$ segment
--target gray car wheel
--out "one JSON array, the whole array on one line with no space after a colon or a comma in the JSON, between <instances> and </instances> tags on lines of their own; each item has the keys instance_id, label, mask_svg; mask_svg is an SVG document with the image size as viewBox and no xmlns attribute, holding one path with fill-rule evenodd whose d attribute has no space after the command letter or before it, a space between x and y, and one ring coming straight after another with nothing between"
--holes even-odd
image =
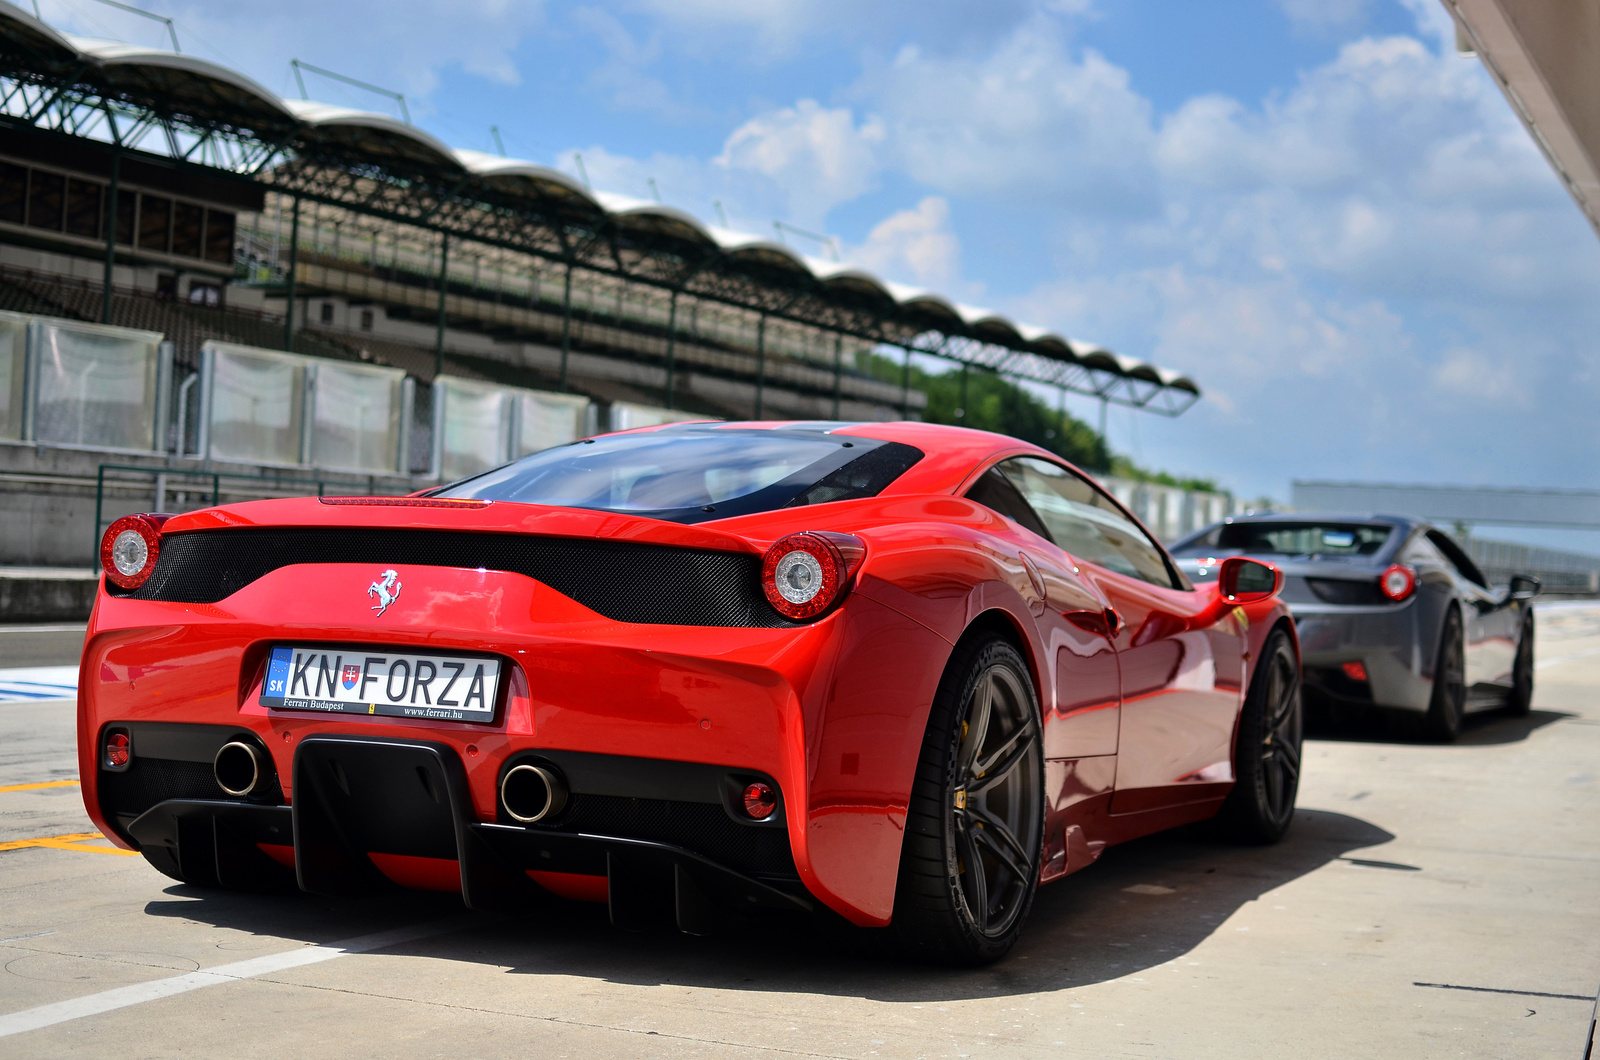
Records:
<instances>
[{"instance_id":1,"label":"gray car wheel","mask_svg":"<svg viewBox=\"0 0 1600 1060\"><path fill-rule=\"evenodd\" d=\"M1459 734L1464 716L1466 696L1463 622L1458 611L1452 607L1447 614L1440 639L1429 708L1423 720L1423 732L1429 739L1443 743L1452 742Z\"/></svg>"}]
</instances>

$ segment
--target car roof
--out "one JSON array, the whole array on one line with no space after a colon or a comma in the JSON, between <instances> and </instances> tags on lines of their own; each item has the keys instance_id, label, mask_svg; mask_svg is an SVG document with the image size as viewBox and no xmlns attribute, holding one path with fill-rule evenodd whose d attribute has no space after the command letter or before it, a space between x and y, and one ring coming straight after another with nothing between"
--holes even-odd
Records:
<instances>
[{"instance_id":1,"label":"car roof","mask_svg":"<svg viewBox=\"0 0 1600 1060\"><path fill-rule=\"evenodd\" d=\"M1387 525L1408 531L1417 527L1432 528L1429 524L1411 517L1378 513L1316 512L1295 512L1250 513L1228 516L1222 523L1238 523L1253 522L1272 523L1328 522Z\"/></svg>"}]
</instances>

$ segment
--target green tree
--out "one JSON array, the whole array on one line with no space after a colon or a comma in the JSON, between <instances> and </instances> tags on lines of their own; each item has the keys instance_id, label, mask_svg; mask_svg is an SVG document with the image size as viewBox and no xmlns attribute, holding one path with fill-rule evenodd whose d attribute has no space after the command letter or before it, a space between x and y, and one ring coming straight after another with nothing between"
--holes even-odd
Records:
<instances>
[{"instance_id":1,"label":"green tree","mask_svg":"<svg viewBox=\"0 0 1600 1060\"><path fill-rule=\"evenodd\" d=\"M963 372L959 369L932 375L913 365L910 380L911 389L925 392L929 401L922 418L928 422L963 426L1010 435L1044 448L1087 470L1106 471L1112 466L1112 457L1099 434L1085 423L1048 405L1028 390L995 373L975 368L966 370L966 409L962 408ZM902 380L903 366L884 356L872 355L871 374L875 377L898 385Z\"/></svg>"}]
</instances>

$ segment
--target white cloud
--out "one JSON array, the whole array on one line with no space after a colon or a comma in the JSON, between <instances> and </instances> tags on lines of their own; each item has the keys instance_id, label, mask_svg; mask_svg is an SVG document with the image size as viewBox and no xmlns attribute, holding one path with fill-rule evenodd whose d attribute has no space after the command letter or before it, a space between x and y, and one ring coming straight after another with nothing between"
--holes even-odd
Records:
<instances>
[{"instance_id":1,"label":"white cloud","mask_svg":"<svg viewBox=\"0 0 1600 1060\"><path fill-rule=\"evenodd\" d=\"M647 112L670 121L682 121L695 115L697 111L677 101L663 82L644 71L659 59L662 49L658 34L643 41L637 40L617 18L602 9L582 6L571 13L574 24L597 38L609 54L607 60L588 74L588 84L608 95L612 104L620 109Z\"/></svg>"},{"instance_id":2,"label":"white cloud","mask_svg":"<svg viewBox=\"0 0 1600 1060\"><path fill-rule=\"evenodd\" d=\"M1064 200L1089 193L1103 203L1137 197L1148 189L1151 107L1130 87L1128 73L1092 51L1071 55L1060 23L1040 15L1019 26L992 51L981 55L928 53L915 46L905 46L890 63L870 69L856 90L882 115L886 130L886 153L910 178L945 193Z\"/></svg>"},{"instance_id":3,"label":"white cloud","mask_svg":"<svg viewBox=\"0 0 1600 1060\"><path fill-rule=\"evenodd\" d=\"M1297 29L1319 34L1338 29L1346 29L1358 26L1364 21L1370 6L1370 0L1277 0L1279 6Z\"/></svg>"},{"instance_id":4,"label":"white cloud","mask_svg":"<svg viewBox=\"0 0 1600 1060\"><path fill-rule=\"evenodd\" d=\"M959 266L960 242L948 227L950 211L948 202L942 197L930 196L923 199L915 208L899 211L877 224L870 232L865 243L850 250L849 260L888 278L920 285L959 297L976 297L977 290L960 293Z\"/></svg>"},{"instance_id":5,"label":"white cloud","mask_svg":"<svg viewBox=\"0 0 1600 1060\"><path fill-rule=\"evenodd\" d=\"M1531 402L1514 364L1508 361L1495 361L1476 350L1458 348L1447 351L1431 373L1432 384L1452 396L1466 398L1500 407L1512 406L1523 409L1531 408Z\"/></svg>"},{"instance_id":6,"label":"white cloud","mask_svg":"<svg viewBox=\"0 0 1600 1060\"><path fill-rule=\"evenodd\" d=\"M958 51L976 44L986 45L1042 7L1060 15L1081 15L1090 12L1091 0L930 0L878 0L864 5L856 0L628 0L623 6L642 12L675 30L675 44L684 54L716 55L719 61L764 64L828 47L870 45L884 47L904 38L909 25L918 38Z\"/></svg>"},{"instance_id":7,"label":"white cloud","mask_svg":"<svg viewBox=\"0 0 1600 1060\"><path fill-rule=\"evenodd\" d=\"M874 185L879 167L877 155L886 134L882 123L869 117L858 124L849 108L825 108L809 98L789 107L767 112L744 123L729 136L714 164L729 170L741 170L770 179L784 188L789 200L789 215L801 224L819 225L832 207L863 194Z\"/></svg>"},{"instance_id":8,"label":"white cloud","mask_svg":"<svg viewBox=\"0 0 1600 1060\"><path fill-rule=\"evenodd\" d=\"M427 106L418 102L437 87L440 71L451 66L504 85L521 82L512 54L522 38L544 24L544 4L538 0L280 0L271 5L182 1L147 5L175 20L182 50L239 68L281 95L299 95L287 63L293 57L407 94L418 114ZM172 45L160 23L109 7L73 0L39 0L44 20L66 31L166 48ZM315 98L375 110L389 110L393 105L383 98L308 74L307 92Z\"/></svg>"}]
</instances>

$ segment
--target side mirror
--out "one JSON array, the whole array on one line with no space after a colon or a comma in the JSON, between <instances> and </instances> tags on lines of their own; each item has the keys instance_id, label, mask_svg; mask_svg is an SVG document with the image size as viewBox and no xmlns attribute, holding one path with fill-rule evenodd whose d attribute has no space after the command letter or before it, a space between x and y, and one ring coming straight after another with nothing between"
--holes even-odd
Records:
<instances>
[{"instance_id":1,"label":"side mirror","mask_svg":"<svg viewBox=\"0 0 1600 1060\"><path fill-rule=\"evenodd\" d=\"M1520 574L1510 577L1508 599L1514 601L1525 601L1530 600L1542 593L1542 582L1537 578L1529 575Z\"/></svg>"},{"instance_id":2,"label":"side mirror","mask_svg":"<svg viewBox=\"0 0 1600 1060\"><path fill-rule=\"evenodd\" d=\"M1282 572L1274 565L1245 557L1231 557L1222 561L1219 569L1218 582L1222 598L1233 605L1255 603L1270 599L1281 591L1283 580Z\"/></svg>"}]
</instances>

